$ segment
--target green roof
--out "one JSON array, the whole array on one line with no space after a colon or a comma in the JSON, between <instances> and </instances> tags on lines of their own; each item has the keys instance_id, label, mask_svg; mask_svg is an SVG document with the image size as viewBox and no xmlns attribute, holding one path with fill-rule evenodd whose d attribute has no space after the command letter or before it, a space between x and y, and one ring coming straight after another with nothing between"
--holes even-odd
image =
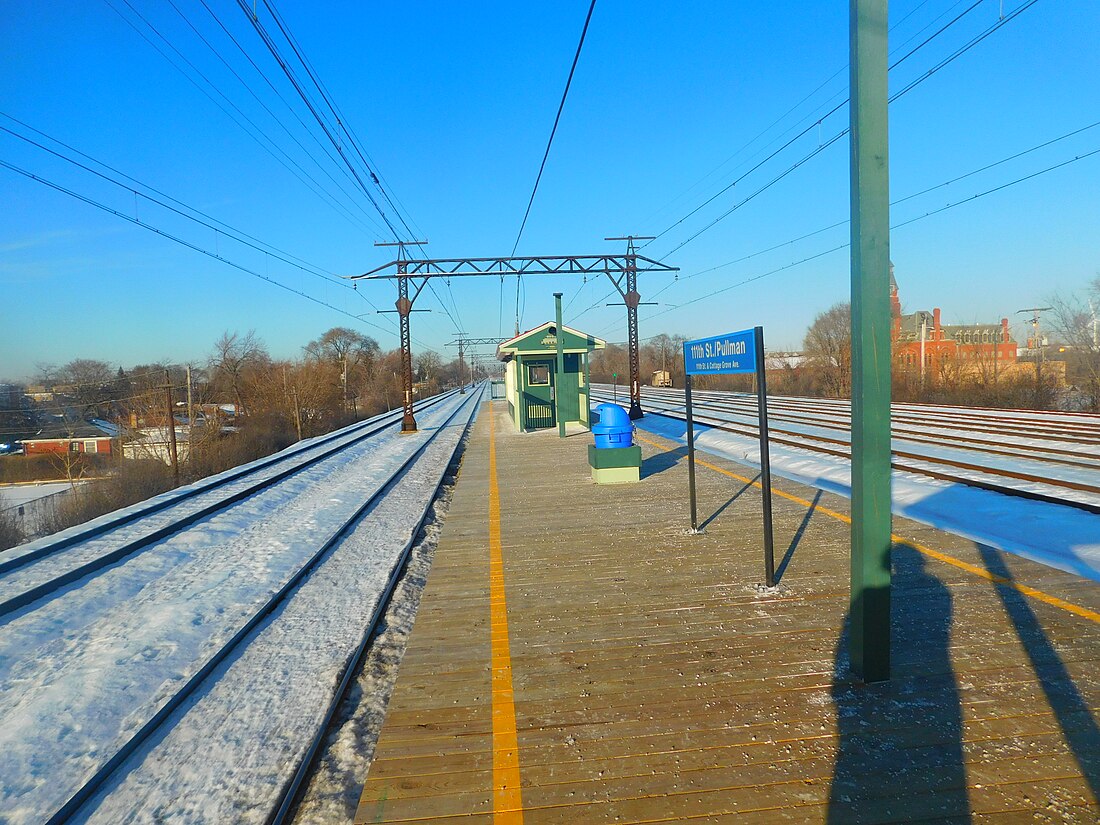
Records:
<instances>
[{"instance_id":1,"label":"green roof","mask_svg":"<svg viewBox=\"0 0 1100 825\"><path fill-rule=\"evenodd\" d=\"M557 338L556 326L554 322L548 322L501 343L498 348L498 358L505 360L509 357L517 355L540 354L544 353L549 354L556 352ZM589 334L575 330L563 325L563 351L567 353L588 352L605 348L606 342Z\"/></svg>"}]
</instances>

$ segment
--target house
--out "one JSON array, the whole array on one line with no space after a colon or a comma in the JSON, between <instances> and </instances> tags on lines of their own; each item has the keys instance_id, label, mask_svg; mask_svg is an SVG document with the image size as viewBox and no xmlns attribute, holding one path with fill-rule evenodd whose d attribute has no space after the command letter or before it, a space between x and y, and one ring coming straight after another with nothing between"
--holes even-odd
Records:
<instances>
[{"instance_id":1,"label":"house","mask_svg":"<svg viewBox=\"0 0 1100 825\"><path fill-rule=\"evenodd\" d=\"M127 459L156 459L171 465L171 449L170 432L166 426L145 428L135 431L124 443L122 449L123 457ZM189 453L189 426L175 426L177 457L180 462L185 461Z\"/></svg>"},{"instance_id":2,"label":"house","mask_svg":"<svg viewBox=\"0 0 1100 825\"><path fill-rule=\"evenodd\" d=\"M109 455L113 453L112 444L118 433L116 428L104 421L91 421L59 422L45 426L31 438L21 440L26 455L78 453Z\"/></svg>"}]
</instances>

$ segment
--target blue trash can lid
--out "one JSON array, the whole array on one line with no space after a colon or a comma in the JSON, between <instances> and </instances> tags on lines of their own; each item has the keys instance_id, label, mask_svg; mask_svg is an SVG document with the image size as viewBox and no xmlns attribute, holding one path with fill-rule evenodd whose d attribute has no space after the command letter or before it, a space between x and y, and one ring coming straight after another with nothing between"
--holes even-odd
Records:
<instances>
[{"instance_id":1,"label":"blue trash can lid","mask_svg":"<svg viewBox=\"0 0 1100 825\"><path fill-rule=\"evenodd\" d=\"M601 428L614 427L632 427L632 423L626 410L621 406L611 403L601 403L596 408L596 412L599 417L599 424Z\"/></svg>"}]
</instances>

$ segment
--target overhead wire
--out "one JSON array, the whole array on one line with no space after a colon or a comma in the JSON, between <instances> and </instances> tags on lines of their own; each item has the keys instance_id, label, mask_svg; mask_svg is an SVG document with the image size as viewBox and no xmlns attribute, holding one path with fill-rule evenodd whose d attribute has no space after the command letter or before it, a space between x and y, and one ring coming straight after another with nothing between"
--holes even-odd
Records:
<instances>
[{"instance_id":1,"label":"overhead wire","mask_svg":"<svg viewBox=\"0 0 1100 825\"><path fill-rule=\"evenodd\" d=\"M2 116L86 159L90 162L109 170L129 183L114 178L62 153L2 125L0 130L74 166L184 218L213 231L222 233L245 246L281 261L304 272L346 289L352 288L332 272L282 250L230 225L155 188L9 115L0 111ZM160 196L154 197L144 192L137 192L136 186ZM374 307L373 303L364 294L363 298Z\"/></svg>"},{"instance_id":2,"label":"overhead wire","mask_svg":"<svg viewBox=\"0 0 1100 825\"><path fill-rule=\"evenodd\" d=\"M129 18L109 0L103 0L113 11L172 66L281 165L349 222L370 234L375 231L371 229L322 187L298 162L272 141L266 133L188 60L151 24L125 0L122 0L145 25L179 55L179 59L185 63L238 114L232 112L218 100Z\"/></svg>"},{"instance_id":3,"label":"overhead wire","mask_svg":"<svg viewBox=\"0 0 1100 825\"><path fill-rule=\"evenodd\" d=\"M708 199L639 247L643 249L656 241L731 189L769 161L792 145L846 105L850 101L847 97L830 109ZM850 129L846 128L813 150L782 173L755 191L700 230L662 256L663 261L740 208L796 170L847 134ZM1006 18L1002 18L979 37L964 47L957 53L939 64L890 100L894 100L917 85L1023 11L1039 0L1032 0ZM961 13L943 25L918 45L893 62L889 68L895 68L979 6L985 0L976 0ZM720 165L719 168L753 143L826 85L841 72L843 68L836 72L809 95ZM903 48L964 1L960 0L950 8L894 50L892 54ZM580 313L582 315L595 308L615 293L609 292ZM922 2L891 30L897 27L926 3ZM661 293L677 283L678 277L662 288Z\"/></svg>"},{"instance_id":4,"label":"overhead wire","mask_svg":"<svg viewBox=\"0 0 1100 825\"><path fill-rule=\"evenodd\" d=\"M1094 156L1100 155L1100 146L1068 159L945 205L908 219L892 224L891 231L904 227L982 198ZM648 316L648 320L713 297L714 296L793 268L833 253L850 247L849 241L815 253L798 260L745 279L717 290L713 290L689 300Z\"/></svg>"},{"instance_id":5,"label":"overhead wire","mask_svg":"<svg viewBox=\"0 0 1100 825\"><path fill-rule=\"evenodd\" d=\"M376 171L376 165L365 151L321 80L271 0L264 0L264 5L275 21L280 31L289 44L335 120L337 128L343 133L363 164L375 186L398 217L411 239L416 237L402 212L391 197L387 187L383 187L380 173Z\"/></svg>"},{"instance_id":6,"label":"overhead wire","mask_svg":"<svg viewBox=\"0 0 1100 825\"><path fill-rule=\"evenodd\" d=\"M168 0L170 5L199 39L240 83L251 96L270 116L286 134L349 201L353 205L362 212L367 219L374 224L374 219L331 173L327 165L323 163L294 135L283 121L256 93L249 84L187 16L173 0ZM298 117L298 121L321 149L326 160L330 162L334 160L325 147ZM337 164L338 168L347 174L343 167ZM240 48L234 37L233 42ZM297 112L291 111L297 118ZM279 97L286 103L280 93ZM207 5L207 10L213 14ZM215 15L215 20L220 23Z\"/></svg>"},{"instance_id":7,"label":"overhead wire","mask_svg":"<svg viewBox=\"0 0 1100 825\"><path fill-rule=\"evenodd\" d=\"M835 79L849 68L847 63L834 72L814 89L744 144L738 149L681 193L642 221L644 226L710 178L732 160L747 150L761 138L770 132ZM889 30L893 32L899 28L931 0L923 0L898 21L890 26ZM940 18L935 18L933 22L890 52L892 54L906 45ZM816 125L826 116L814 117L812 112L798 122L804 122L812 116L811 125ZM960 5L965 0L958 0L954 6ZM779 138L788 133L790 129L780 134ZM789 128L797 128L797 124Z\"/></svg>"},{"instance_id":8,"label":"overhead wire","mask_svg":"<svg viewBox=\"0 0 1100 825\"><path fill-rule=\"evenodd\" d=\"M548 158L581 54L596 2L596 0L591 0L579 40L555 117L540 166L510 256L514 256L523 234ZM521 314L519 303L521 276L517 274L517 288L516 329L518 330Z\"/></svg>"},{"instance_id":9,"label":"overhead wire","mask_svg":"<svg viewBox=\"0 0 1100 825\"><path fill-rule=\"evenodd\" d=\"M415 237L409 222L416 223L404 214L395 195L391 197L388 186L383 186L381 173L350 126L287 24L271 1L264 0L263 4L320 98L321 104L314 100L257 15L243 0L239 0L238 4L310 113L364 194L385 223L394 239L412 241ZM342 134L358 159L366 175L390 207L407 234L404 238L369 190L354 161L345 150L337 133ZM429 281L430 292L457 328L461 330L461 318L450 282L446 285L454 311L449 308ZM327 109L335 124L328 122L321 110L322 104Z\"/></svg>"},{"instance_id":10,"label":"overhead wire","mask_svg":"<svg viewBox=\"0 0 1100 825\"><path fill-rule=\"evenodd\" d=\"M786 177L849 133L851 127L845 127L771 180L731 207L669 251L663 258L675 253L768 189ZM653 240L647 242L643 247L653 243L684 222L742 181L811 131L817 124L843 108L850 101L849 96L836 105L817 121L804 129L711 197L657 234ZM1028 0L1024 4L1000 20L889 97L891 103L903 96L1038 2L1038 0ZM970 6L923 41L917 46L889 65L891 70L898 66L966 16L986 0L976 0Z\"/></svg>"},{"instance_id":11,"label":"overhead wire","mask_svg":"<svg viewBox=\"0 0 1100 825\"><path fill-rule=\"evenodd\" d=\"M238 0L238 4L267 48L274 58L310 112L349 170L361 190L381 217L393 238L398 241L402 239L386 212L373 196L360 174L359 170L345 152L342 145L293 70L284 58L274 40L253 10L249 8L245 0ZM368 167L367 171L370 176L374 174ZM265 1L265 6L271 9Z\"/></svg>"},{"instance_id":12,"label":"overhead wire","mask_svg":"<svg viewBox=\"0 0 1100 825\"><path fill-rule=\"evenodd\" d=\"M296 288L287 285L264 274L222 256L220 252L212 251L122 212L85 195L81 194L0 158L0 166L57 191L67 195L190 249L271 284L283 290L299 296L314 303L356 320L368 326L374 327L388 334L393 334L392 330L358 316Z\"/></svg>"},{"instance_id":13,"label":"overhead wire","mask_svg":"<svg viewBox=\"0 0 1100 825\"><path fill-rule=\"evenodd\" d=\"M1096 121L1036 145L914 193L892 201L890 205L892 207L1012 161L1100 126L1100 121ZM680 278L681 283L696 277L748 260L849 223L848 218L791 239L740 257L736 259L701 270ZM669 287L665 287L651 297L656 297Z\"/></svg>"}]
</instances>

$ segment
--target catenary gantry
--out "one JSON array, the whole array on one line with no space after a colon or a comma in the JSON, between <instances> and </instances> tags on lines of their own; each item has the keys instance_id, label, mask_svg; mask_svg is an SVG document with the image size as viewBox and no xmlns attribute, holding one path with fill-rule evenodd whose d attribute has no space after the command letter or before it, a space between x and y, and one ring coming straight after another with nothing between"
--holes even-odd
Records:
<instances>
[{"instance_id":1,"label":"catenary gantry","mask_svg":"<svg viewBox=\"0 0 1100 825\"><path fill-rule=\"evenodd\" d=\"M621 254L434 258L413 259L406 255L405 246L422 246L427 243L418 241L378 244L398 247L398 258L360 275L348 276L353 280L397 280L398 296L395 306L400 319L400 336L402 356L404 416L402 430L407 433L417 430L412 410L412 373L410 315L417 297L432 277L445 277L551 275L606 275L619 293L627 309L630 374L630 414L633 419L642 417L639 366L639 339L637 310L641 300L637 287L638 272L678 272L677 267L638 254L634 243L640 236L624 236L604 239L628 242L626 252Z\"/></svg>"}]
</instances>

